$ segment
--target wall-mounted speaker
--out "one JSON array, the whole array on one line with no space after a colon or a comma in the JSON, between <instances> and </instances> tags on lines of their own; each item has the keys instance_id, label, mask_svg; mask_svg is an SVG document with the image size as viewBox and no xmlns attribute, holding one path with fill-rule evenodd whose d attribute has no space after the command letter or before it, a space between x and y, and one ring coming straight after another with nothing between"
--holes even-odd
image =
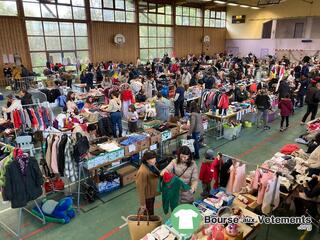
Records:
<instances>
[{"instance_id":1,"label":"wall-mounted speaker","mask_svg":"<svg viewBox=\"0 0 320 240\"><path fill-rule=\"evenodd\" d=\"M313 41L310 39L304 39L300 41L304 43L309 43Z\"/></svg>"}]
</instances>

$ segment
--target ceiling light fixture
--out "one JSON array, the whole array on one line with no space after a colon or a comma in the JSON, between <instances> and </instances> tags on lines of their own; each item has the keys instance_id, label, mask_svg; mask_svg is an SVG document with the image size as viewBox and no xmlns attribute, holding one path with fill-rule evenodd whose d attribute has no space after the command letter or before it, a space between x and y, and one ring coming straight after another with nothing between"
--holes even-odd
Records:
<instances>
[{"instance_id":1,"label":"ceiling light fixture","mask_svg":"<svg viewBox=\"0 0 320 240\"><path fill-rule=\"evenodd\" d=\"M249 8L251 6L245 5L240 5L240 7L245 8Z\"/></svg>"},{"instance_id":2,"label":"ceiling light fixture","mask_svg":"<svg viewBox=\"0 0 320 240\"><path fill-rule=\"evenodd\" d=\"M220 4L224 4L223 5L227 3L223 1L214 1L214 3Z\"/></svg>"},{"instance_id":3,"label":"ceiling light fixture","mask_svg":"<svg viewBox=\"0 0 320 240\"><path fill-rule=\"evenodd\" d=\"M238 6L240 4L234 3L227 3L227 5L232 6Z\"/></svg>"},{"instance_id":4,"label":"ceiling light fixture","mask_svg":"<svg viewBox=\"0 0 320 240\"><path fill-rule=\"evenodd\" d=\"M251 7L251 9L254 9L257 10L261 8L257 7Z\"/></svg>"}]
</instances>

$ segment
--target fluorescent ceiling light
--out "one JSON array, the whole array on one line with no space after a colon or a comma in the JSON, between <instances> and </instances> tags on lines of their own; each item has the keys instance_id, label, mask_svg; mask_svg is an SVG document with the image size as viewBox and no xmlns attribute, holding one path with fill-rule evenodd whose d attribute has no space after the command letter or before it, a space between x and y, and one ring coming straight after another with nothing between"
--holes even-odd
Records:
<instances>
[{"instance_id":1,"label":"fluorescent ceiling light","mask_svg":"<svg viewBox=\"0 0 320 240\"><path fill-rule=\"evenodd\" d=\"M221 4L226 4L226 2L222 1L214 1L214 3Z\"/></svg>"},{"instance_id":2,"label":"fluorescent ceiling light","mask_svg":"<svg viewBox=\"0 0 320 240\"><path fill-rule=\"evenodd\" d=\"M257 10L261 8L257 7L251 7L251 9L254 9Z\"/></svg>"},{"instance_id":3,"label":"fluorescent ceiling light","mask_svg":"<svg viewBox=\"0 0 320 240\"><path fill-rule=\"evenodd\" d=\"M240 5L240 7L245 8L249 8L249 6L247 5Z\"/></svg>"},{"instance_id":4,"label":"fluorescent ceiling light","mask_svg":"<svg viewBox=\"0 0 320 240\"><path fill-rule=\"evenodd\" d=\"M227 3L227 5L232 6L238 6L238 4L236 3Z\"/></svg>"}]
</instances>

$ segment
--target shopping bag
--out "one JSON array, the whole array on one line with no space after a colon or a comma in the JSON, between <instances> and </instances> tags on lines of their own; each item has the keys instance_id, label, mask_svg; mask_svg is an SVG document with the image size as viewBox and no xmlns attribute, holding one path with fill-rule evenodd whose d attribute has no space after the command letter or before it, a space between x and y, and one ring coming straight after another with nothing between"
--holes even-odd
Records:
<instances>
[{"instance_id":1,"label":"shopping bag","mask_svg":"<svg viewBox=\"0 0 320 240\"><path fill-rule=\"evenodd\" d=\"M146 216L144 215L139 214L140 210L139 208L137 215L129 215L127 218L128 227L131 238L131 240L139 240L149 233L150 233L156 228L162 224L162 220L161 217L154 215L149 216L148 211Z\"/></svg>"}]
</instances>

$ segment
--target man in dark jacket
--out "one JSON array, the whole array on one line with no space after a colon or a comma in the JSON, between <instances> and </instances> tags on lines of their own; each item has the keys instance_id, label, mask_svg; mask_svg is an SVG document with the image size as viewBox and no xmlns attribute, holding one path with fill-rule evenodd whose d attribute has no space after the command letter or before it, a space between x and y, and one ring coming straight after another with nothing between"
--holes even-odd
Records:
<instances>
[{"instance_id":1,"label":"man in dark jacket","mask_svg":"<svg viewBox=\"0 0 320 240\"><path fill-rule=\"evenodd\" d=\"M27 77L31 74L29 74L29 70L23 65L21 65L21 77Z\"/></svg>"},{"instance_id":2,"label":"man in dark jacket","mask_svg":"<svg viewBox=\"0 0 320 240\"><path fill-rule=\"evenodd\" d=\"M258 110L257 117L257 128L260 128L261 117L263 118L264 128L264 130L267 130L271 128L267 125L268 119L268 110L271 108L270 99L265 89L261 89L261 90L258 94L255 101L255 105L256 105Z\"/></svg>"},{"instance_id":3,"label":"man in dark jacket","mask_svg":"<svg viewBox=\"0 0 320 240\"><path fill-rule=\"evenodd\" d=\"M207 77L204 79L205 87L205 89L212 89L215 82L215 80L213 76L211 75Z\"/></svg>"},{"instance_id":4,"label":"man in dark jacket","mask_svg":"<svg viewBox=\"0 0 320 240\"><path fill-rule=\"evenodd\" d=\"M21 103L22 105L26 105L33 104L32 96L31 94L26 91L28 90L22 90L20 91Z\"/></svg>"},{"instance_id":5,"label":"man in dark jacket","mask_svg":"<svg viewBox=\"0 0 320 240\"><path fill-rule=\"evenodd\" d=\"M301 122L301 124L305 124L306 119L307 119L311 112L311 120L314 120L316 116L318 109L318 104L320 100L320 78L318 78L313 80L312 80L310 85L307 91L306 96L305 102L307 103L308 107L307 106L307 111L303 118Z\"/></svg>"},{"instance_id":6,"label":"man in dark jacket","mask_svg":"<svg viewBox=\"0 0 320 240\"><path fill-rule=\"evenodd\" d=\"M92 72L90 71L89 71L85 74L84 81L86 84L86 88L87 92L89 92L91 88L92 90L93 86L93 80L94 76Z\"/></svg>"},{"instance_id":7,"label":"man in dark jacket","mask_svg":"<svg viewBox=\"0 0 320 240\"><path fill-rule=\"evenodd\" d=\"M308 87L310 83L310 80L308 78L302 77L302 78L299 84L300 84L298 91L297 98L297 106L299 107L303 107L304 103L303 104L304 100L304 96L306 95Z\"/></svg>"},{"instance_id":8,"label":"man in dark jacket","mask_svg":"<svg viewBox=\"0 0 320 240\"><path fill-rule=\"evenodd\" d=\"M234 94L234 100L237 102L243 103L241 102L248 100L249 97L244 85L238 85L240 86L236 88Z\"/></svg>"}]
</instances>

